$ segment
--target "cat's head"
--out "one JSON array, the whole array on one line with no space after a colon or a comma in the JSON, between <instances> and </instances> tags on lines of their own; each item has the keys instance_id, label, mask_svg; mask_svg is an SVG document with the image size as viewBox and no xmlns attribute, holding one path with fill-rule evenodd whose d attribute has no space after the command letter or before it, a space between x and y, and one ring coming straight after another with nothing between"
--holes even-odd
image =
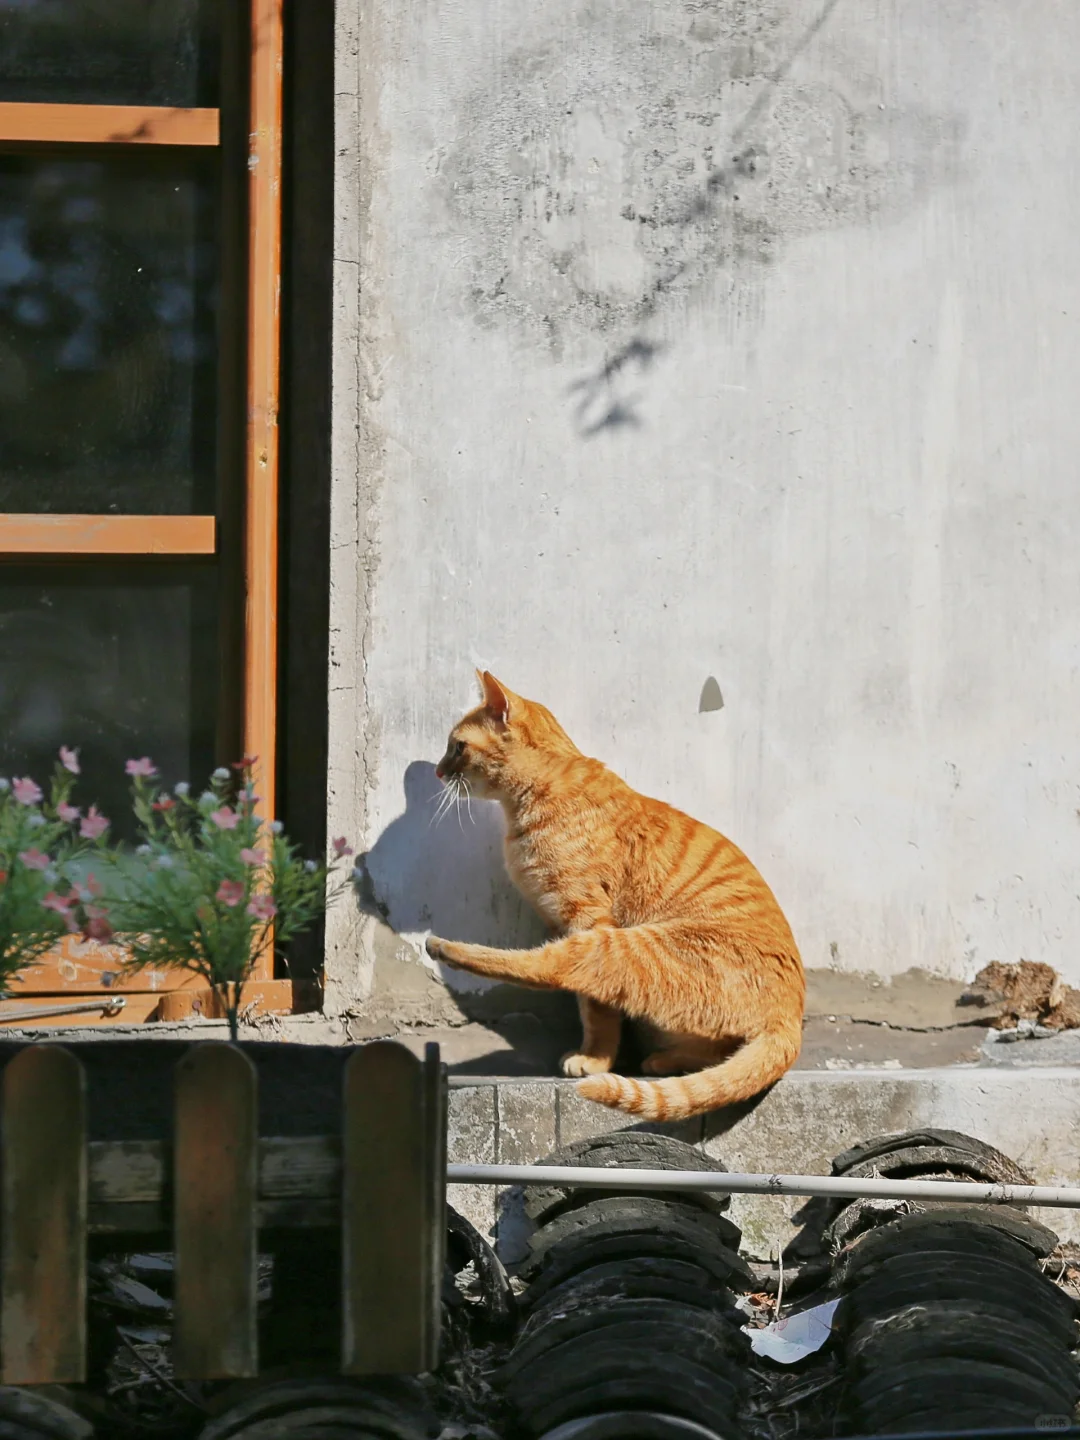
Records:
<instances>
[{"instance_id":1,"label":"cat's head","mask_svg":"<svg viewBox=\"0 0 1080 1440\"><path fill-rule=\"evenodd\" d=\"M473 797L497 799L512 792L517 782L535 770L536 762L546 755L576 754L576 748L546 707L515 694L487 671L477 671L483 697L481 705L465 715L452 729L445 754L436 767L436 776L448 784L465 781Z\"/></svg>"}]
</instances>

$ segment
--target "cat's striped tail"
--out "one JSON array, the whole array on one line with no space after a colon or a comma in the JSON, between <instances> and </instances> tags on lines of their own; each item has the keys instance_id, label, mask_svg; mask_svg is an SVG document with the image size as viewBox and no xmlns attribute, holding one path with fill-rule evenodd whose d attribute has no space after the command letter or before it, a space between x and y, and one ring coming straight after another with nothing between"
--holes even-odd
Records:
<instances>
[{"instance_id":1,"label":"cat's striped tail","mask_svg":"<svg viewBox=\"0 0 1080 1440\"><path fill-rule=\"evenodd\" d=\"M642 1080L610 1074L594 1075L580 1081L576 1088L585 1098L649 1121L679 1121L752 1098L779 1079L797 1059L802 1041L800 1023L792 1028L764 1033L749 1041L722 1063L691 1074L654 1080Z\"/></svg>"}]
</instances>

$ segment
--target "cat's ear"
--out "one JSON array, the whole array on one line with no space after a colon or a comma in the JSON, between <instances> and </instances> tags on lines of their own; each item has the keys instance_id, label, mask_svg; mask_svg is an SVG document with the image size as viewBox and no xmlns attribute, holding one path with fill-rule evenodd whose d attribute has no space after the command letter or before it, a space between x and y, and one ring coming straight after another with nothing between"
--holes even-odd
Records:
<instances>
[{"instance_id":1,"label":"cat's ear","mask_svg":"<svg viewBox=\"0 0 1080 1440\"><path fill-rule=\"evenodd\" d=\"M509 692L487 671L476 671L482 689L485 708L498 723L506 724L509 718L510 708Z\"/></svg>"}]
</instances>

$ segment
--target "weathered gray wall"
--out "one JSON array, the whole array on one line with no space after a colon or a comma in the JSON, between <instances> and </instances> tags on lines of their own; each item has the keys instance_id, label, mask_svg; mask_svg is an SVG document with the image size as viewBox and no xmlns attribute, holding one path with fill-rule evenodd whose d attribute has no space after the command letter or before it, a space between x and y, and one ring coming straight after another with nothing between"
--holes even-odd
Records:
<instances>
[{"instance_id":1,"label":"weathered gray wall","mask_svg":"<svg viewBox=\"0 0 1080 1440\"><path fill-rule=\"evenodd\" d=\"M340 0L331 824L369 847L370 917L337 917L330 970L332 1005L367 994L379 954L386 1000L424 1010L439 991L412 961L425 931L513 940L533 930L499 873L497 819L485 810L431 827L434 761L452 721L471 700L475 662L552 707L578 742L646 791L671 799L731 834L757 861L785 905L809 963L896 973L912 965L964 977L992 958L1044 958L1080 982L1080 264L1080 6L1063 0L660 0L623 6L586 0ZM717 679L724 706L698 713L707 677Z\"/></svg>"}]
</instances>

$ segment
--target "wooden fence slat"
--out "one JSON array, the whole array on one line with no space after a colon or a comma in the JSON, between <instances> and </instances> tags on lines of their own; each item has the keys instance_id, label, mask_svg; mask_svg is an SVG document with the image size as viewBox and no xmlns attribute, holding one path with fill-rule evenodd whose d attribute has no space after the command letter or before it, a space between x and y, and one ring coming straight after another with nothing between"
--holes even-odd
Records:
<instances>
[{"instance_id":1,"label":"wooden fence slat","mask_svg":"<svg viewBox=\"0 0 1080 1440\"><path fill-rule=\"evenodd\" d=\"M85 1378L87 1241L87 1166L85 1073L78 1059L62 1047L42 1044L26 1047L5 1066L0 1099L0 1384L15 1385L82 1382Z\"/></svg>"},{"instance_id":2,"label":"wooden fence slat","mask_svg":"<svg viewBox=\"0 0 1080 1440\"><path fill-rule=\"evenodd\" d=\"M345 1072L342 1217L343 1225L343 1308L342 1369L352 1375L415 1373L433 1369L438 1359L443 1248L445 1241L445 1077L436 1046L431 1046L423 1063L397 1042L377 1042L360 1047L348 1061Z\"/></svg>"},{"instance_id":3,"label":"wooden fence slat","mask_svg":"<svg viewBox=\"0 0 1080 1440\"><path fill-rule=\"evenodd\" d=\"M431 1261L431 1281L428 1288L428 1318L426 1336L426 1371L437 1368L440 1357L442 1310L442 1285L445 1265L447 1232L446 1219L447 1132L448 1114L448 1079L446 1067L442 1064L438 1043L426 1043L424 1064L425 1118L429 1164L430 1205L433 1218L432 1237L434 1251Z\"/></svg>"},{"instance_id":4,"label":"wooden fence slat","mask_svg":"<svg viewBox=\"0 0 1080 1440\"><path fill-rule=\"evenodd\" d=\"M177 1065L175 1075L174 1192L175 1297L174 1302L174 1363L177 1376L192 1379L248 1378L257 1375L256 1280L256 1199L258 1140L257 1077L254 1065L239 1049L223 1042L208 1042L194 1046Z\"/></svg>"}]
</instances>

